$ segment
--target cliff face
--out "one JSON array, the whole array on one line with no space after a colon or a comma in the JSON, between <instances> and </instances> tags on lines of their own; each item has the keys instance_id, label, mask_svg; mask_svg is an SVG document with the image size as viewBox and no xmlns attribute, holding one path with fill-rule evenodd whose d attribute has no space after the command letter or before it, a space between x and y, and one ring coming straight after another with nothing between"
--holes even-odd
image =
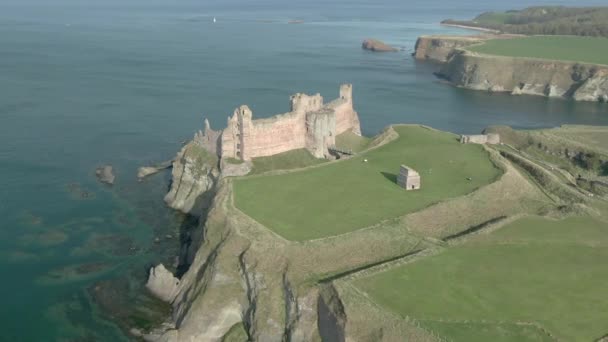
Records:
<instances>
[{"instance_id":1,"label":"cliff face","mask_svg":"<svg viewBox=\"0 0 608 342\"><path fill-rule=\"evenodd\" d=\"M197 229L201 236L187 272L179 280L161 265L151 268L147 287L154 294L172 305L174 311L165 323L145 335L145 340L169 342L204 341L223 341L233 331L241 326L250 341L278 342L283 341L395 341L399 340L432 341L437 340L424 330L399 317L387 314L352 291L350 286L336 281L320 282L319 279L372 263L388 260L424 245L403 231L406 227L387 226L375 231L363 230L340 236L302 242L288 241L239 211L233 204L233 180L229 177L219 178L210 191L214 194L207 216ZM194 172L193 167L197 163L192 146L186 145L175 162L186 174ZM397 137L391 127L376 140L374 146L378 146ZM325 124L323 118L318 118L321 129ZM350 298L348 306L343 298ZM189 187L193 182L183 183Z\"/></svg>"},{"instance_id":2,"label":"cliff face","mask_svg":"<svg viewBox=\"0 0 608 342\"><path fill-rule=\"evenodd\" d=\"M484 55L477 54L460 49L454 51L451 57L442 67L438 75L457 86L470 89L498 92L509 92L515 95L523 94L562 98L570 98L580 101L608 101L608 67L570 62L543 60L527 58L518 58Z\"/></svg>"},{"instance_id":3,"label":"cliff face","mask_svg":"<svg viewBox=\"0 0 608 342\"><path fill-rule=\"evenodd\" d=\"M173 162L172 177L173 181L169 192L164 199L168 206L182 212L196 215L200 215L202 209L209 205L212 195L202 196L212 189L219 176L219 171L217 167L217 157L211 154L198 144L193 141L183 147L176 157Z\"/></svg>"},{"instance_id":4,"label":"cliff face","mask_svg":"<svg viewBox=\"0 0 608 342\"><path fill-rule=\"evenodd\" d=\"M487 36L420 36L417 40L413 56L419 60L429 60L439 62L447 62L452 53L457 49L478 43L488 38Z\"/></svg>"}]
</instances>

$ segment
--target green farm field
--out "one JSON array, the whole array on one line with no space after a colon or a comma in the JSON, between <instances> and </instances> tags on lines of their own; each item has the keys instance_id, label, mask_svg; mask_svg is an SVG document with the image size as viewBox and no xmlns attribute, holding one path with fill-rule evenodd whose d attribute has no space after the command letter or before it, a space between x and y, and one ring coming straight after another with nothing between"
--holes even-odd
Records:
<instances>
[{"instance_id":1,"label":"green farm field","mask_svg":"<svg viewBox=\"0 0 608 342\"><path fill-rule=\"evenodd\" d=\"M286 174L270 176L253 176L235 180L234 185L235 205L245 213L287 239L300 241L338 235L373 225L387 219L392 219L423 208L443 200L464 195L497 179L502 172L491 161L481 145L460 145L457 135L438 131L419 126L396 126L395 130L400 135L396 140L350 159ZM422 176L422 190L406 191L395 183L400 164L405 164L417 170Z\"/></svg>"},{"instance_id":2,"label":"green farm field","mask_svg":"<svg viewBox=\"0 0 608 342\"><path fill-rule=\"evenodd\" d=\"M466 48L473 52L494 55L513 57L524 57L578 62L608 65L608 38L567 36L533 36L509 39L496 39L487 41L481 44Z\"/></svg>"},{"instance_id":3,"label":"green farm field","mask_svg":"<svg viewBox=\"0 0 608 342\"><path fill-rule=\"evenodd\" d=\"M608 223L585 217L572 217L558 222L538 217L527 217L511 223L492 234L476 236L464 244L451 248L440 254L356 280L355 285L369 295L373 300L400 315L412 317L432 331L453 341L547 341L556 339L566 341L594 341L608 333L608 298L604 287L608 279L608 269L602 261L608 258Z\"/></svg>"}]
</instances>

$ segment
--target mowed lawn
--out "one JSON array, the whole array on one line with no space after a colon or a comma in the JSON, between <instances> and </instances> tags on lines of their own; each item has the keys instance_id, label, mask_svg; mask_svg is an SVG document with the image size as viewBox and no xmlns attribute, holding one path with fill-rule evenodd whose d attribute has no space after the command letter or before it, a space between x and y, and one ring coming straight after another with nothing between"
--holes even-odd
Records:
<instances>
[{"instance_id":1,"label":"mowed lawn","mask_svg":"<svg viewBox=\"0 0 608 342\"><path fill-rule=\"evenodd\" d=\"M494 55L514 57L525 57L569 61L600 64L608 65L608 38L594 37L562 36L533 36L511 39L496 39L487 41L481 44L466 48L469 50L475 52Z\"/></svg>"},{"instance_id":2,"label":"mowed lawn","mask_svg":"<svg viewBox=\"0 0 608 342\"><path fill-rule=\"evenodd\" d=\"M356 280L355 285L370 295L375 301L401 315L413 317L437 333L455 341L544 341L548 335L533 327L514 324L524 322L537 323L561 341L594 341L608 333L608 299L606 288L608 281L608 224L588 217L575 217L560 221L553 221L538 217L529 217L514 222L489 235L479 235L463 245L452 248L440 254L378 274Z\"/></svg>"},{"instance_id":3,"label":"mowed lawn","mask_svg":"<svg viewBox=\"0 0 608 342\"><path fill-rule=\"evenodd\" d=\"M397 126L398 139L388 144L351 159L297 172L272 176L255 176L236 180L234 184L235 203L238 208L267 227L289 240L307 240L346 233L415 211L445 199L464 195L498 178L501 173L491 162L487 153L480 145L461 145L455 135L418 126ZM395 183L400 164L405 164L417 170L422 176L422 190L406 191Z\"/></svg>"}]
</instances>

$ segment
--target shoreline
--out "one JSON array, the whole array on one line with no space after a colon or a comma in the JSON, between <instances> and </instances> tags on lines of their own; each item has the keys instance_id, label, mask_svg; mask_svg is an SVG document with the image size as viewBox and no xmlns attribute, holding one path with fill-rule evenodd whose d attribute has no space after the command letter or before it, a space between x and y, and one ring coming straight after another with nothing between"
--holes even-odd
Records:
<instances>
[{"instance_id":1,"label":"shoreline","mask_svg":"<svg viewBox=\"0 0 608 342\"><path fill-rule=\"evenodd\" d=\"M458 24L440 23L441 26L454 27L460 28L477 31L492 33L500 33L500 31L498 30L491 29L479 27L463 25Z\"/></svg>"}]
</instances>

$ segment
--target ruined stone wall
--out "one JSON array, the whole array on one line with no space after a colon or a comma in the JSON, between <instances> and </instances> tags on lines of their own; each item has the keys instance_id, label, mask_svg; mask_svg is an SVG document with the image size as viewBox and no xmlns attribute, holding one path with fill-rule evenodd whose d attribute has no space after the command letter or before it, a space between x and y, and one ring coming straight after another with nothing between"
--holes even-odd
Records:
<instances>
[{"instance_id":1,"label":"ruined stone wall","mask_svg":"<svg viewBox=\"0 0 608 342\"><path fill-rule=\"evenodd\" d=\"M327 109L321 109L323 110L308 113L306 117L306 147L315 157L320 158L326 157L329 147L335 146L336 124L336 117L335 112Z\"/></svg>"},{"instance_id":2,"label":"ruined stone wall","mask_svg":"<svg viewBox=\"0 0 608 342\"><path fill-rule=\"evenodd\" d=\"M335 145L335 135L351 130L360 135L360 126L358 116L353 107L351 85L342 85L340 89L340 97L325 106L321 94L309 95L298 93L290 97L291 112L268 118L254 120L251 110L246 106L242 106L236 109L232 116L228 118L227 127L221 132L212 131L206 122L205 134L197 138L208 151L215 153L221 157L249 160L256 157L269 156L296 149L306 148L314 155L319 158L325 157L327 153L327 148Z\"/></svg>"},{"instance_id":3,"label":"ruined stone wall","mask_svg":"<svg viewBox=\"0 0 608 342\"><path fill-rule=\"evenodd\" d=\"M201 146L211 153L218 155L221 155L221 137L222 131L215 131L211 129L209 122L206 118L205 121L205 127L204 131L198 131L195 135L194 140L197 144Z\"/></svg>"},{"instance_id":4,"label":"ruined stone wall","mask_svg":"<svg viewBox=\"0 0 608 342\"><path fill-rule=\"evenodd\" d=\"M354 109L352 93L352 85L348 84L340 86L340 97L327 105L328 108L335 112L336 120L336 134L340 134L350 130L359 135L361 134L360 128L360 124L357 112Z\"/></svg>"}]
</instances>

